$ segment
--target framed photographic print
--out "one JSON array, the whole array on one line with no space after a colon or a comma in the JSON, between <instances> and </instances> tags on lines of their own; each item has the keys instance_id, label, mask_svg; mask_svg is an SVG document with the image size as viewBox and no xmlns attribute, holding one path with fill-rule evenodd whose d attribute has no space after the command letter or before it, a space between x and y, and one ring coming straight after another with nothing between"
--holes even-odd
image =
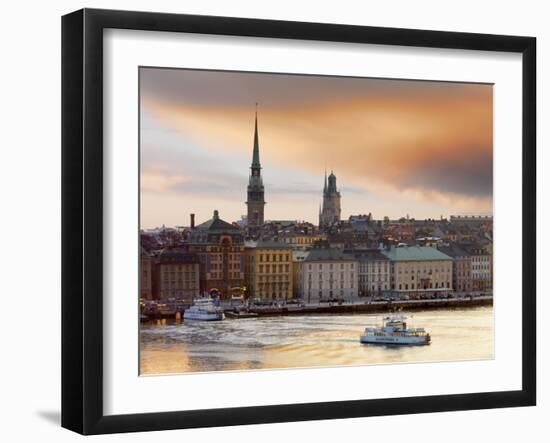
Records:
<instances>
[{"instance_id":1,"label":"framed photographic print","mask_svg":"<svg viewBox=\"0 0 550 443\"><path fill-rule=\"evenodd\" d=\"M536 397L536 285L535 75L536 43L535 38L251 19L83 9L62 17L62 159L63 163L62 426L84 434L93 434L535 405Z\"/></svg>"}]
</instances>

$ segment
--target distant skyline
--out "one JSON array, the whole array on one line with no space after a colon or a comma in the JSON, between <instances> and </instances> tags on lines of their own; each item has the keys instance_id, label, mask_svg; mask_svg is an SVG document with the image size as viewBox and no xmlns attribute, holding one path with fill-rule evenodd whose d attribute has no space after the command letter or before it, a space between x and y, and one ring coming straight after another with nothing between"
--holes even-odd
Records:
<instances>
[{"instance_id":1,"label":"distant skyline","mask_svg":"<svg viewBox=\"0 0 550 443\"><path fill-rule=\"evenodd\" d=\"M266 202L265 219L299 219L317 224L325 171L334 171L342 198L342 220L354 214L372 214L376 219L401 217L407 214L418 219L446 217L452 214L492 214L493 140L492 85L379 79L149 68L140 68L141 227L189 225L189 213L195 213L198 224L210 218L214 209L219 210L220 217L229 222L239 220L245 212L246 189L252 156L255 103L258 102L259 143Z\"/></svg>"}]
</instances>

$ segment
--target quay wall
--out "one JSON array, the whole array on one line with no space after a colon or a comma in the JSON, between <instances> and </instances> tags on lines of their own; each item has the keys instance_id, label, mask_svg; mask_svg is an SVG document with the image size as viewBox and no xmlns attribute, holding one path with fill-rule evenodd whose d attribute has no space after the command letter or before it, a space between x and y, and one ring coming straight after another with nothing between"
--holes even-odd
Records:
<instances>
[{"instance_id":1,"label":"quay wall","mask_svg":"<svg viewBox=\"0 0 550 443\"><path fill-rule=\"evenodd\" d=\"M313 314L338 314L369 313L384 313L398 310L407 311L437 309L462 308L482 306L493 306L493 297L482 297L484 298L464 299L430 300L398 301L388 302L373 302L369 304L342 304L307 306L299 309L287 308L283 307L279 308L251 308L250 311L256 313L260 316L294 315Z\"/></svg>"}]
</instances>

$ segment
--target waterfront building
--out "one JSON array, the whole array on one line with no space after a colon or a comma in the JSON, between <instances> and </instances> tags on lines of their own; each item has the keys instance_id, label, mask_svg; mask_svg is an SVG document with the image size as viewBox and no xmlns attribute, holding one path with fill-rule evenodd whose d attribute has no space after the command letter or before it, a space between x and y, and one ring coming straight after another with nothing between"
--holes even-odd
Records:
<instances>
[{"instance_id":1,"label":"waterfront building","mask_svg":"<svg viewBox=\"0 0 550 443\"><path fill-rule=\"evenodd\" d=\"M290 247L284 243L269 241L251 241L245 243L245 276L247 292L250 299L263 300L286 300L293 297L292 260L292 252Z\"/></svg>"},{"instance_id":2,"label":"waterfront building","mask_svg":"<svg viewBox=\"0 0 550 443\"><path fill-rule=\"evenodd\" d=\"M327 181L326 171L325 173L325 177L323 193L323 199L319 214L319 228L327 228L341 221L341 196L336 184L336 177L332 171L328 178L328 185Z\"/></svg>"},{"instance_id":3,"label":"waterfront building","mask_svg":"<svg viewBox=\"0 0 550 443\"><path fill-rule=\"evenodd\" d=\"M229 298L235 292L241 293L244 285L244 237L241 229L221 219L217 210L215 210L211 219L193 228L189 234L188 243L189 251L197 253L200 264L200 287L201 293L209 293L216 290L222 298Z\"/></svg>"},{"instance_id":4,"label":"waterfront building","mask_svg":"<svg viewBox=\"0 0 550 443\"><path fill-rule=\"evenodd\" d=\"M439 246L439 250L453 259L453 290L457 292L471 292L473 287L472 284L472 268L471 263L472 255L467 251L456 244L451 243L451 244Z\"/></svg>"},{"instance_id":5,"label":"waterfront building","mask_svg":"<svg viewBox=\"0 0 550 443\"><path fill-rule=\"evenodd\" d=\"M253 149L253 154L247 191L247 199L246 203L247 207L247 228L251 236L257 235L258 230L264 224L264 207L266 203L264 197L264 187L262 178L259 151L258 124L257 112L256 110Z\"/></svg>"},{"instance_id":6,"label":"waterfront building","mask_svg":"<svg viewBox=\"0 0 550 443\"><path fill-rule=\"evenodd\" d=\"M190 301L199 295L199 261L197 255L180 248L166 249L160 254L154 267L153 280L153 288L154 298L162 300L171 299L180 299Z\"/></svg>"},{"instance_id":7,"label":"waterfront building","mask_svg":"<svg viewBox=\"0 0 550 443\"><path fill-rule=\"evenodd\" d=\"M298 298L302 296L300 277L300 272L302 264L305 259L309 254L308 250L297 249L293 249L292 254L292 272L293 290L293 294L294 298Z\"/></svg>"},{"instance_id":8,"label":"waterfront building","mask_svg":"<svg viewBox=\"0 0 550 443\"><path fill-rule=\"evenodd\" d=\"M300 269L300 290L302 298L308 302L318 302L322 300L332 300L336 299L345 300L350 300L358 297L358 262L352 255L344 253L342 250L324 247L316 247L311 249L301 264Z\"/></svg>"},{"instance_id":9,"label":"waterfront building","mask_svg":"<svg viewBox=\"0 0 550 443\"><path fill-rule=\"evenodd\" d=\"M471 256L471 268L472 290L475 291L488 291L492 290L492 256L486 247L476 244L469 244L463 246Z\"/></svg>"},{"instance_id":10,"label":"waterfront building","mask_svg":"<svg viewBox=\"0 0 550 443\"><path fill-rule=\"evenodd\" d=\"M152 258L150 254L141 246L140 259L140 298L144 299L149 300L153 298L152 287Z\"/></svg>"},{"instance_id":11,"label":"waterfront building","mask_svg":"<svg viewBox=\"0 0 550 443\"><path fill-rule=\"evenodd\" d=\"M452 284L453 262L452 258L435 248L426 246L401 246L382 251L389 259L391 263L391 291L399 295L407 295L412 297L416 297L437 292L448 292L452 290Z\"/></svg>"},{"instance_id":12,"label":"waterfront building","mask_svg":"<svg viewBox=\"0 0 550 443\"><path fill-rule=\"evenodd\" d=\"M362 250L353 250L347 251L357 259L359 268L359 277L358 281L359 287L359 295L364 296L372 296L379 295L390 290L391 284L390 262L389 258L378 249L364 249Z\"/></svg>"}]
</instances>

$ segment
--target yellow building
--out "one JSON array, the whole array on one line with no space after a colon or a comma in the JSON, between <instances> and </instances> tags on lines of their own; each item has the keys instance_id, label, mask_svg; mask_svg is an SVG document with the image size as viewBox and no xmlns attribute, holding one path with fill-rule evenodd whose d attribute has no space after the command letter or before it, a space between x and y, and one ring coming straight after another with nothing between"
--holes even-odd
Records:
<instances>
[{"instance_id":1,"label":"yellow building","mask_svg":"<svg viewBox=\"0 0 550 443\"><path fill-rule=\"evenodd\" d=\"M245 245L245 277L248 297L251 299L272 300L284 300L292 298L293 294L292 267L292 252L290 246L282 243L259 241L257 242L247 242Z\"/></svg>"},{"instance_id":2,"label":"yellow building","mask_svg":"<svg viewBox=\"0 0 550 443\"><path fill-rule=\"evenodd\" d=\"M445 293L452 291L453 274L453 262L452 258L433 247L419 246L405 246L403 247L394 247L382 252L390 259L392 271L391 273L392 285L392 291L401 295L408 295L414 297L441 292Z\"/></svg>"}]
</instances>

